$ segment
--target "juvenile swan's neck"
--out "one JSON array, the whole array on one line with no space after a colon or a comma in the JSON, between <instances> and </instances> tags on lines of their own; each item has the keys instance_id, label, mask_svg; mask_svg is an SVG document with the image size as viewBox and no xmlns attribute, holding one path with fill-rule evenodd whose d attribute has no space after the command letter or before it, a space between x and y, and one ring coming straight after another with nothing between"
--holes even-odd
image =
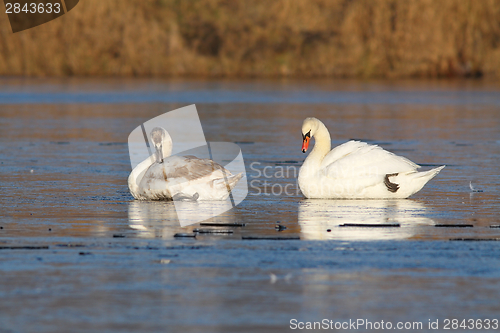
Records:
<instances>
[{"instance_id":1,"label":"juvenile swan's neck","mask_svg":"<svg viewBox=\"0 0 500 333\"><path fill-rule=\"evenodd\" d=\"M155 153L143 161L134 168L129 176L128 181L128 186L130 191L134 198L138 199L140 195L139 192L139 184L143 177L145 173L151 165L155 163Z\"/></svg>"},{"instance_id":2,"label":"juvenile swan's neck","mask_svg":"<svg viewBox=\"0 0 500 333\"><path fill-rule=\"evenodd\" d=\"M314 147L304 163L311 162L315 163L319 168L319 165L323 160L326 155L330 152L331 148L331 138L328 130L324 124L320 121L316 119L318 126L313 136L315 138L315 142Z\"/></svg>"}]
</instances>

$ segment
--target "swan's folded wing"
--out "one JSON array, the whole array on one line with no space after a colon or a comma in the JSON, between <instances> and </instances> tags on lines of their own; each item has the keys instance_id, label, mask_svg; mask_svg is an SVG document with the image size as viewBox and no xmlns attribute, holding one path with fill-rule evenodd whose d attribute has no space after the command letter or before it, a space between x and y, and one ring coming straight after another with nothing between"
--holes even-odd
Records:
<instances>
[{"instance_id":1,"label":"swan's folded wing","mask_svg":"<svg viewBox=\"0 0 500 333\"><path fill-rule=\"evenodd\" d=\"M350 141L333 149L325 158L321 166L321 171L330 178L342 179L349 178L370 178L374 176L415 171L419 166L411 161L404 157L398 156L375 145L371 145L357 141Z\"/></svg>"},{"instance_id":2,"label":"swan's folded wing","mask_svg":"<svg viewBox=\"0 0 500 333\"><path fill-rule=\"evenodd\" d=\"M172 184L176 184L180 183L193 181L207 177L207 181L209 179L222 178L232 176L230 172L214 161L207 159L202 159L192 156L172 156L164 160L164 162L160 164L156 163L149 168L144 177L145 179L168 181Z\"/></svg>"},{"instance_id":3,"label":"swan's folded wing","mask_svg":"<svg viewBox=\"0 0 500 333\"><path fill-rule=\"evenodd\" d=\"M321 168L324 168L346 156L354 153L362 149L371 146L366 143L358 141L351 140L336 147L329 152L324 158L321 164Z\"/></svg>"}]
</instances>

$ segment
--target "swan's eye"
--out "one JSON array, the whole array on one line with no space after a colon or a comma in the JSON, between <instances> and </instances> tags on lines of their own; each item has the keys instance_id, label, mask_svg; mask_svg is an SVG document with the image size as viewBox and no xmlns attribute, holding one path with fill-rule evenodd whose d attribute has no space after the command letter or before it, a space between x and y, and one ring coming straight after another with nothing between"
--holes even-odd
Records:
<instances>
[{"instance_id":1,"label":"swan's eye","mask_svg":"<svg viewBox=\"0 0 500 333\"><path fill-rule=\"evenodd\" d=\"M310 129L305 135L303 133L302 137L303 135L303 140L307 139L305 138L310 138L310 131L311 133Z\"/></svg>"}]
</instances>

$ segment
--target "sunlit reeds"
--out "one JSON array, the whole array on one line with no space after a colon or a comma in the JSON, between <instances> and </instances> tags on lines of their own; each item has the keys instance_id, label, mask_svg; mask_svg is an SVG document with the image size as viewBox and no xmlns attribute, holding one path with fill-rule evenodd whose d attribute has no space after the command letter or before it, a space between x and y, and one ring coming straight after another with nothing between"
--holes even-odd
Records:
<instances>
[{"instance_id":1,"label":"sunlit reeds","mask_svg":"<svg viewBox=\"0 0 500 333\"><path fill-rule=\"evenodd\" d=\"M140 0L83 0L70 12L59 19L29 30L12 34L6 15L0 15L0 75L59 76L74 75L179 76L258 76L411 77L500 76L500 0L253 0Z\"/></svg>"}]
</instances>

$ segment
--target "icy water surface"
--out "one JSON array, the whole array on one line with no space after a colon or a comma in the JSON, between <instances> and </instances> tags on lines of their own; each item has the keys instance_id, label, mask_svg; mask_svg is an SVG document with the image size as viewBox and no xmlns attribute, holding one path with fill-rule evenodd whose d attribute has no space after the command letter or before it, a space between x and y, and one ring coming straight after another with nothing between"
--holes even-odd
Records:
<instances>
[{"instance_id":1,"label":"icy water surface","mask_svg":"<svg viewBox=\"0 0 500 333\"><path fill-rule=\"evenodd\" d=\"M500 90L498 85L475 81L457 82L258 81L48 80L1 79L0 92L0 332L65 332L69 326L72 331L160 331L213 332L290 330L290 319L306 322L327 319L339 322L359 319L398 322L423 322L423 331L428 330L428 322L438 320L442 330L446 319L499 319L500 237ZM225 234L196 234L196 238L180 239L172 237L177 233L191 233L196 228L209 228L198 224L181 229L171 202L135 202L125 185L130 170L127 142L128 134L143 122L168 111L193 103L197 106L207 141L235 142L240 146L245 162L250 193L240 205L225 214L204 222L242 224ZM448 166L410 200L305 200L296 186L296 175L306 155L301 153L301 123L308 115L321 119L330 130L333 146L351 139L360 139L409 158L426 169L442 165ZM387 227L358 227L351 224L383 224ZM277 220L287 229L276 231Z\"/></svg>"}]
</instances>

